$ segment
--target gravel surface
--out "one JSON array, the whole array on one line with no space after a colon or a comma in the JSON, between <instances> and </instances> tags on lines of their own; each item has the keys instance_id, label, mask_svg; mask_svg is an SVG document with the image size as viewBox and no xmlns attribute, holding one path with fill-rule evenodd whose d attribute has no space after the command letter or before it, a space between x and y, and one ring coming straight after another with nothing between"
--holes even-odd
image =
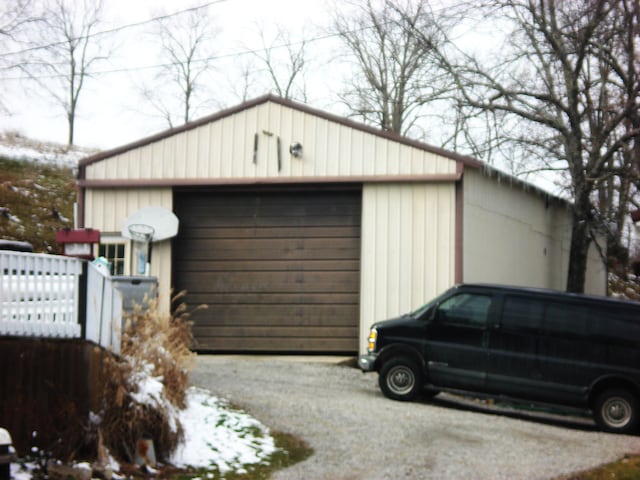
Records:
<instances>
[{"instance_id":1,"label":"gravel surface","mask_svg":"<svg viewBox=\"0 0 640 480\"><path fill-rule=\"evenodd\" d=\"M386 399L379 390L375 373L363 374L357 369L340 364L341 359L319 357L230 356L200 355L191 376L192 383L236 404L272 429L293 434L306 440L315 452L309 459L274 474L273 479L339 480L376 479L549 479L568 473L588 469L620 458L626 453L640 453L640 436L611 435L597 431L591 421L577 417L525 414L468 401L449 395L439 395L436 399L405 403Z\"/></svg>"}]
</instances>

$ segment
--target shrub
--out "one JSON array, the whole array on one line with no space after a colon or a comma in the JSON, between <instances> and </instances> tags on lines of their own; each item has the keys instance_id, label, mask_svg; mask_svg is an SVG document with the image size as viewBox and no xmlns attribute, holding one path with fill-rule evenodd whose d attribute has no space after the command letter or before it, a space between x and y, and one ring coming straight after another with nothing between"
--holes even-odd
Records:
<instances>
[{"instance_id":1,"label":"shrub","mask_svg":"<svg viewBox=\"0 0 640 480\"><path fill-rule=\"evenodd\" d=\"M134 312L129 316L122 338L121 352L119 356L111 355L105 363L105 376L102 413L99 426L99 431L105 445L117 458L132 461L136 442L142 438L152 438L158 459L168 458L184 434L176 412L185 407L185 393L188 386L188 370L196 356L189 350L193 340L189 315L185 303L180 303L172 315L160 315L157 300L151 300L144 306L136 306ZM182 298L183 294L174 297L174 304Z\"/></svg>"}]
</instances>

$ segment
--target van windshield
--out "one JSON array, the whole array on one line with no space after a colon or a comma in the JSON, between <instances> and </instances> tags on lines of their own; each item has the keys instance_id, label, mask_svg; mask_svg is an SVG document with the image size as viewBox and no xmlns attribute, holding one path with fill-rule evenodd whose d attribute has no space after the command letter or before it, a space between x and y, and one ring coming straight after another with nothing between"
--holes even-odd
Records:
<instances>
[{"instance_id":1,"label":"van windshield","mask_svg":"<svg viewBox=\"0 0 640 480\"><path fill-rule=\"evenodd\" d=\"M415 318L417 318L422 316L428 310L433 306L439 303L441 299L449 294L450 290L448 290L417 309L409 314Z\"/></svg>"}]
</instances>

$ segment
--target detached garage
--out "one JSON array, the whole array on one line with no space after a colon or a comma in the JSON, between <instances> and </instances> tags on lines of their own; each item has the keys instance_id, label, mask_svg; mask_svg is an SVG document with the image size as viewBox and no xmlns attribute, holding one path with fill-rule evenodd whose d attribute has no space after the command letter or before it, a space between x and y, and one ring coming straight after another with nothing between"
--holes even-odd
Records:
<instances>
[{"instance_id":1,"label":"detached garage","mask_svg":"<svg viewBox=\"0 0 640 480\"><path fill-rule=\"evenodd\" d=\"M175 213L180 223L177 237L154 243L150 274L158 277L162 309L170 310L170 290L186 290L189 306L208 305L193 315L196 349L219 352L333 352L354 353L363 349L370 324L414 309L455 283L478 281L563 289L566 278L571 216L564 201L498 172L473 159L381 131L283 99L268 95L200 120L82 160L79 172L79 223L103 232L99 252L126 274L136 272L133 244L121 234L126 218L145 207L161 207ZM587 290L592 293L605 293L605 269L595 252L589 266Z\"/></svg>"}]
</instances>

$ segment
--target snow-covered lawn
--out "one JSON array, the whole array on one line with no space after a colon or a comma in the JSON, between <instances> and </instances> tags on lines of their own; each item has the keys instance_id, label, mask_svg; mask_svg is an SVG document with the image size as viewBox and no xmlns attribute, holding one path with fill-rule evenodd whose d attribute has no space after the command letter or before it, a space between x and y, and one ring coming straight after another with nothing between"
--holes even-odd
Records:
<instances>
[{"instance_id":1,"label":"snow-covered lawn","mask_svg":"<svg viewBox=\"0 0 640 480\"><path fill-rule=\"evenodd\" d=\"M232 408L228 403L210 395L208 391L191 387L188 391L187 408L179 413L179 418L185 431L185 442L179 447L170 460L172 464L181 467L199 467L206 468L217 466L221 473L240 470L245 465L262 463L277 449L268 429L258 421L247 414Z\"/></svg>"},{"instance_id":2,"label":"snow-covered lawn","mask_svg":"<svg viewBox=\"0 0 640 480\"><path fill-rule=\"evenodd\" d=\"M277 449L267 427L246 413L232 407L227 402L212 395L206 390L192 387L187 390L187 408L176 413L185 433L184 442L179 446L169 460L171 464L183 468L191 467L224 474L233 471L242 473L247 465L262 463L268 461L269 456ZM26 480L32 477L31 471L35 468L35 464L12 464L11 473L14 480Z\"/></svg>"},{"instance_id":3,"label":"snow-covered lawn","mask_svg":"<svg viewBox=\"0 0 640 480\"><path fill-rule=\"evenodd\" d=\"M84 158L96 153L95 149L82 148L84 147L61 145L48 142L43 142L25 137L14 133L0 132L0 157L16 160L29 161L34 161L39 163L53 165L69 167L76 167L79 161Z\"/></svg>"}]
</instances>

